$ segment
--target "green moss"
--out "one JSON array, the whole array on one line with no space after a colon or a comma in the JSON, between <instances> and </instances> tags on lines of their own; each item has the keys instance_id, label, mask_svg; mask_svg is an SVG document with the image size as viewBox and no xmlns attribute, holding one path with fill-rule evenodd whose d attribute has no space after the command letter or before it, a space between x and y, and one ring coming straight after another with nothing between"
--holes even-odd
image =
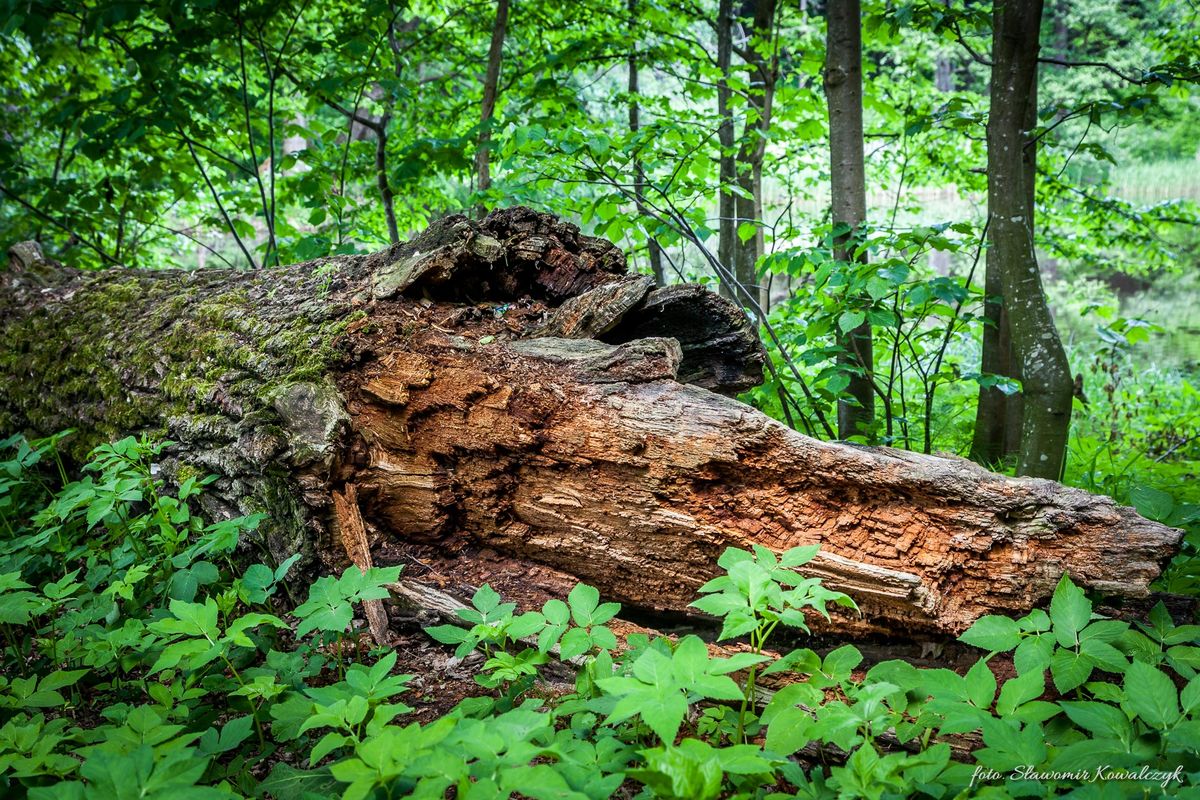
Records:
<instances>
[{"instance_id":1,"label":"green moss","mask_svg":"<svg viewBox=\"0 0 1200 800\"><path fill-rule=\"evenodd\" d=\"M193 273L111 270L84 276L64 299L31 312L19 306L5 310L6 298L0 298L0 333L16 344L0 350L0 426L45 434L72 426L82 432L71 445L81 457L99 442L149 428L162 428L166 419L227 413L231 403L247 412L264 404L277 387L322 377L337 354L336 340L350 322L366 314L317 295L318 277L308 268L288 268L257 273L202 271Z\"/></svg>"}]
</instances>

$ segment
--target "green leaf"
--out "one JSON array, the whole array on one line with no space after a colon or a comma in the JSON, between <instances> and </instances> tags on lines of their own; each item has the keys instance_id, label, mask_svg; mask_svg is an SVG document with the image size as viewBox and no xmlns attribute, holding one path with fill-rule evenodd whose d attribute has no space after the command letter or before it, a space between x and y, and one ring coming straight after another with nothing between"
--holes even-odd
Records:
<instances>
[{"instance_id":1,"label":"green leaf","mask_svg":"<svg viewBox=\"0 0 1200 800\"><path fill-rule=\"evenodd\" d=\"M1132 728L1126 714L1119 708L1105 703L1090 701L1059 701L1059 705L1073 723L1097 737L1115 738L1127 742L1131 740Z\"/></svg>"},{"instance_id":2,"label":"green leaf","mask_svg":"<svg viewBox=\"0 0 1200 800\"><path fill-rule=\"evenodd\" d=\"M863 657L860 651L852 645L844 645L828 653L823 661L822 670L831 680L840 681L849 678L852 672L862 661Z\"/></svg>"},{"instance_id":3,"label":"green leaf","mask_svg":"<svg viewBox=\"0 0 1200 800\"><path fill-rule=\"evenodd\" d=\"M567 601L571 611L572 618L576 625L583 627L592 625L592 615L599 605L600 595L597 589L586 584L579 583L569 592Z\"/></svg>"},{"instance_id":4,"label":"green leaf","mask_svg":"<svg viewBox=\"0 0 1200 800\"><path fill-rule=\"evenodd\" d=\"M1149 519L1162 522L1169 518L1175 507L1174 498L1168 493L1152 487L1139 485L1132 488L1130 492L1130 501L1140 514Z\"/></svg>"},{"instance_id":5,"label":"green leaf","mask_svg":"<svg viewBox=\"0 0 1200 800\"><path fill-rule=\"evenodd\" d=\"M1023 704L1041 696L1045 690L1045 682L1044 671L1031 671L1005 682L1002 687L996 703L996 715L1002 718L1010 716Z\"/></svg>"},{"instance_id":6,"label":"green leaf","mask_svg":"<svg viewBox=\"0 0 1200 800\"><path fill-rule=\"evenodd\" d=\"M460 627L452 625L441 625L425 628L425 632L434 639L439 642L446 644L459 644L469 639L470 635L468 631Z\"/></svg>"},{"instance_id":7,"label":"green leaf","mask_svg":"<svg viewBox=\"0 0 1200 800\"><path fill-rule=\"evenodd\" d=\"M997 684L994 674L985 660L980 660L970 668L964 677L970 702L981 709L985 710L990 708L995 697Z\"/></svg>"},{"instance_id":8,"label":"green leaf","mask_svg":"<svg viewBox=\"0 0 1200 800\"><path fill-rule=\"evenodd\" d=\"M792 568L808 563L816 556L820 549L820 545L808 545L793 547L781 554L779 562L780 566Z\"/></svg>"},{"instance_id":9,"label":"green leaf","mask_svg":"<svg viewBox=\"0 0 1200 800\"><path fill-rule=\"evenodd\" d=\"M75 684L90 670L86 669L79 669L77 670L56 670L42 677L38 684L39 691L58 690Z\"/></svg>"},{"instance_id":10,"label":"green leaf","mask_svg":"<svg viewBox=\"0 0 1200 800\"><path fill-rule=\"evenodd\" d=\"M979 619L965 632L958 639L965 643L986 650L996 652L1005 652L1016 648L1021 640L1019 627L1016 621L1006 617L990 615Z\"/></svg>"},{"instance_id":11,"label":"green leaf","mask_svg":"<svg viewBox=\"0 0 1200 800\"><path fill-rule=\"evenodd\" d=\"M983 740L986 747L975 752L975 757L980 764L999 771L1008 771L1023 765L1034 765L1041 764L1046 756L1045 736L1039 724L1029 724L1022 728L1014 723L989 717L982 720Z\"/></svg>"},{"instance_id":12,"label":"green leaf","mask_svg":"<svg viewBox=\"0 0 1200 800\"><path fill-rule=\"evenodd\" d=\"M1053 637L1048 636L1028 637L1020 643L1014 652L1014 666L1019 674L1025 674L1029 672L1043 672L1050 667L1051 659L1054 648Z\"/></svg>"},{"instance_id":13,"label":"green leaf","mask_svg":"<svg viewBox=\"0 0 1200 800\"><path fill-rule=\"evenodd\" d=\"M1052 597L1050 608L1050 615L1055 636L1062 647L1075 647L1078 643L1078 634L1087 625L1091 618L1092 606L1083 591L1072 583L1068 575L1064 572Z\"/></svg>"},{"instance_id":14,"label":"green leaf","mask_svg":"<svg viewBox=\"0 0 1200 800\"><path fill-rule=\"evenodd\" d=\"M1066 693L1078 687L1088 680L1094 667L1092 661L1086 656L1067 648L1059 648L1054 651L1050 663L1050 668L1055 688L1061 693Z\"/></svg>"},{"instance_id":15,"label":"green leaf","mask_svg":"<svg viewBox=\"0 0 1200 800\"><path fill-rule=\"evenodd\" d=\"M500 596L490 585L485 583L476 591L472 598L472 603L476 609L486 615L497 608L500 604L501 600Z\"/></svg>"},{"instance_id":16,"label":"green leaf","mask_svg":"<svg viewBox=\"0 0 1200 800\"><path fill-rule=\"evenodd\" d=\"M673 743L683 719L687 712L688 705L684 697L676 691L659 695L638 695L639 713L644 722L656 733L663 743Z\"/></svg>"},{"instance_id":17,"label":"green leaf","mask_svg":"<svg viewBox=\"0 0 1200 800\"><path fill-rule=\"evenodd\" d=\"M1175 724L1181 717L1176 687L1167 675L1154 667L1139 661L1133 661L1126 672L1123 686L1124 692L1124 707L1138 716L1155 728L1161 728Z\"/></svg>"},{"instance_id":18,"label":"green leaf","mask_svg":"<svg viewBox=\"0 0 1200 800\"><path fill-rule=\"evenodd\" d=\"M815 721L810 713L795 706L789 706L776 713L768 726L765 744L766 749L780 756L790 756L812 741L810 733Z\"/></svg>"},{"instance_id":19,"label":"green leaf","mask_svg":"<svg viewBox=\"0 0 1200 800\"><path fill-rule=\"evenodd\" d=\"M865 312L859 311L845 311L838 317L838 327L844 333L849 333L863 323L866 318Z\"/></svg>"}]
</instances>

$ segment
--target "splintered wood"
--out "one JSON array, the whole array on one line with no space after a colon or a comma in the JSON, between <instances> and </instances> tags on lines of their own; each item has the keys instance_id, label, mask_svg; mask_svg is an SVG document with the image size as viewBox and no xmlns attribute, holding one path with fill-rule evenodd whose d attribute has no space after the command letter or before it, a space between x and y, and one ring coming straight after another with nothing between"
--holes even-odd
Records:
<instances>
[{"instance_id":1,"label":"splintered wood","mask_svg":"<svg viewBox=\"0 0 1200 800\"><path fill-rule=\"evenodd\" d=\"M335 491L332 495L336 522L336 529L347 555L353 564L365 573L373 566L368 538L363 520L358 507L357 488L352 484L346 486L344 493ZM363 602L364 611L372 637L378 646L389 643L389 621L382 599L368 599Z\"/></svg>"}]
</instances>

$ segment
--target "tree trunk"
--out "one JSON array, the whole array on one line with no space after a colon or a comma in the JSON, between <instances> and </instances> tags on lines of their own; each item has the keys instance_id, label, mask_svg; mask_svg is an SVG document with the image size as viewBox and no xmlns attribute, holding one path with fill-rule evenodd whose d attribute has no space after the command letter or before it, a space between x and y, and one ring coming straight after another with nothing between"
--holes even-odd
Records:
<instances>
[{"instance_id":1,"label":"tree trunk","mask_svg":"<svg viewBox=\"0 0 1200 800\"><path fill-rule=\"evenodd\" d=\"M999 253L995 250L989 223L989 247L986 252L981 367L981 374L985 376L1015 377L1013 370L1009 321L1004 309ZM990 468L1001 469L1004 458L1008 451L1007 442L1015 419L1019 428L1019 419L1008 401L1013 397L995 386L980 385L970 456L972 460Z\"/></svg>"},{"instance_id":2,"label":"tree trunk","mask_svg":"<svg viewBox=\"0 0 1200 800\"><path fill-rule=\"evenodd\" d=\"M488 55L481 108L481 120L475 162L477 177L477 190L481 193L486 192L491 186L490 167L490 150L491 126L497 97L509 7L509 0L498 0Z\"/></svg>"},{"instance_id":3,"label":"tree trunk","mask_svg":"<svg viewBox=\"0 0 1200 800\"><path fill-rule=\"evenodd\" d=\"M834 258L840 261L865 263L866 253L854 253L866 219L865 174L863 147L861 20L859 0L831 0L828 9L825 84L830 124L832 222L834 228L847 227L847 231L835 238ZM869 434L874 420L873 361L872 328L868 320L846 333L839 331L838 342L844 353L838 360L852 374L847 390L852 399L838 402L838 436L843 439Z\"/></svg>"},{"instance_id":4,"label":"tree trunk","mask_svg":"<svg viewBox=\"0 0 1200 800\"><path fill-rule=\"evenodd\" d=\"M1013 364L1022 378L1020 447L1017 460L1017 474L1056 479L1062 474L1069 430L1073 384L1069 364L1046 300L1034 246L1033 200L1036 163L1028 130L1035 117L1038 42L1043 0L1007 0L995 6L991 100L988 128L989 273L994 266L999 278L1011 341Z\"/></svg>"},{"instance_id":5,"label":"tree trunk","mask_svg":"<svg viewBox=\"0 0 1200 800\"><path fill-rule=\"evenodd\" d=\"M1020 451L1024 405L1023 394L1006 394L997 387L980 387L970 458L990 468L1010 467ZM982 345L981 373L1011 378L1019 382L1022 378L1020 364L1013 351L1011 320L1003 301L1003 253L995 249L990 235L986 258L984 326ZM1034 69L1028 97L1024 104L1022 163L1023 184L1032 237L1036 227L1036 208L1037 148L1033 133L1037 126L1037 73ZM994 232L989 222L989 235Z\"/></svg>"},{"instance_id":6,"label":"tree trunk","mask_svg":"<svg viewBox=\"0 0 1200 800\"><path fill-rule=\"evenodd\" d=\"M774 54L769 59L763 52L763 44L773 37L777 0L750 0L742 9L743 16L750 16L749 36L746 48L750 77L749 107L738 150L735 168L738 182L744 193L737 196L735 204L736 223L739 227L744 221L755 225L754 235L744 239L735 227L734 255L735 271L738 281L756 301L765 314L770 309L770 301L766 280L758 272L757 263L764 250L762 169L773 110L777 66Z\"/></svg>"},{"instance_id":7,"label":"tree trunk","mask_svg":"<svg viewBox=\"0 0 1200 800\"><path fill-rule=\"evenodd\" d=\"M636 135L640 129L639 84L639 68L636 41L636 35L638 28L637 0L628 0L627 6L630 36L632 43L628 58L629 125L632 134ZM639 215L651 222L645 206L645 186L646 182L639 148L635 152L633 160L635 202ZM656 237L647 232L647 248L649 264L657 286L661 287L666 285L666 280L661 247Z\"/></svg>"},{"instance_id":8,"label":"tree trunk","mask_svg":"<svg viewBox=\"0 0 1200 800\"><path fill-rule=\"evenodd\" d=\"M389 235L389 243L396 244L400 242L399 229L395 212L393 191L390 186L386 157L388 140L387 131L392 117L391 112L383 115L375 131L377 139L376 144L375 165L377 184L382 203Z\"/></svg>"},{"instance_id":9,"label":"tree trunk","mask_svg":"<svg viewBox=\"0 0 1200 800\"><path fill-rule=\"evenodd\" d=\"M719 0L717 20L717 61L719 73L717 91L719 126L718 132L720 189L718 196L718 261L727 274L719 275L721 295L737 302L744 307L750 305L738 286L736 266L737 244L737 197L730 188L737 182L736 155L736 135L731 105L732 95L730 84L732 64L733 9L731 0Z\"/></svg>"},{"instance_id":10,"label":"tree trunk","mask_svg":"<svg viewBox=\"0 0 1200 800\"><path fill-rule=\"evenodd\" d=\"M20 256L0 279L0 430L44 434L74 426L69 454L80 459L95 443L131 432L149 432L175 441L159 466L167 478L216 473L204 509L211 519L264 510L260 544L278 561L300 551L317 564L407 564L406 580L566 590L576 578L591 582L607 597L643 608L685 613L725 547L823 545L807 572L854 596L863 613L834 619L839 633L957 633L984 612L1020 613L1047 598L1064 569L1082 584L1116 595L1142 596L1181 535L1100 497L1043 480L1005 478L963 460L822 442L802 436L730 397L760 381L764 354L753 327L733 304L693 284L656 289L649 277L626 275L621 251L547 215L518 208L492 213L479 224L457 215L437 222L412 241L369 256L342 256L266 271L78 271Z\"/></svg>"}]
</instances>

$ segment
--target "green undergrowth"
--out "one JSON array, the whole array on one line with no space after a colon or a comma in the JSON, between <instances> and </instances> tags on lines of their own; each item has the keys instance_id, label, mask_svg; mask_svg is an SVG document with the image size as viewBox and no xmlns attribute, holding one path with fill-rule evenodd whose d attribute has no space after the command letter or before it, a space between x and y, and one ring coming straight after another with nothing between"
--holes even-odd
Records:
<instances>
[{"instance_id":1,"label":"green undergrowth","mask_svg":"<svg viewBox=\"0 0 1200 800\"><path fill-rule=\"evenodd\" d=\"M1106 619L1065 575L1048 606L1019 619L985 616L960 638L981 656L967 671L920 668L896 659L868 666L854 645L774 654L786 627L794 640L807 634L806 614L855 613L851 599L800 573L817 548L726 550L720 575L702 587L694 607L720 621L719 641L742 645L715 657L702 638L632 635L620 643L609 625L621 609L587 585L523 613L485 584L454 620L426 631L472 669L480 691L431 721L417 722L410 700L421 678L398 673L398 652L368 647L358 618L362 603L386 597L399 567L318 578L298 605L283 600L291 562L244 566L234 551L261 515L205 523L191 509L208 480L192 475L172 490L157 476L156 461L167 445L129 438L99 447L77 479L67 474L55 452L61 436L35 442L14 436L0 452L0 796L38 798L501 798L600 800L606 797L722 798L1117 797L1200 796L1200 625L1176 624L1160 604L1141 623Z\"/></svg>"}]
</instances>

